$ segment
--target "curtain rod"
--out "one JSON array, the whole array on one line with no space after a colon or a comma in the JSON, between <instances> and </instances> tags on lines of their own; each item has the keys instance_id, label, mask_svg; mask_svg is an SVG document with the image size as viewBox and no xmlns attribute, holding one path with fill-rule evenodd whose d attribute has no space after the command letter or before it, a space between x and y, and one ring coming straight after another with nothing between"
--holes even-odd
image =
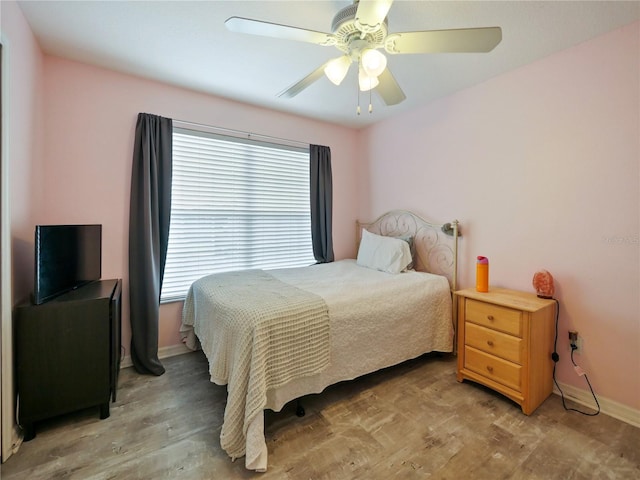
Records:
<instances>
[{"instance_id":1,"label":"curtain rod","mask_svg":"<svg viewBox=\"0 0 640 480\"><path fill-rule=\"evenodd\" d=\"M173 123L179 128L197 127L206 131L213 133L223 133L235 136L245 137L249 139L268 141L275 141L275 143L284 143L288 145L305 148L309 148L310 143L301 142L295 140L285 139L273 136L258 134L208 125L180 120L172 119Z\"/></svg>"}]
</instances>

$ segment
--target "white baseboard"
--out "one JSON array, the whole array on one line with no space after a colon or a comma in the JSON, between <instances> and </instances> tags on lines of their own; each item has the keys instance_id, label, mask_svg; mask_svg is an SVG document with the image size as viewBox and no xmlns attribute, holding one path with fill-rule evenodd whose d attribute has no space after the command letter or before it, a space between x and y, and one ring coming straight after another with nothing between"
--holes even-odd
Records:
<instances>
[{"instance_id":1,"label":"white baseboard","mask_svg":"<svg viewBox=\"0 0 640 480\"><path fill-rule=\"evenodd\" d=\"M635 409L617 402L597 395L599 405L602 413L622 421L636 427L640 427L640 410ZM566 399L571 400L577 403L595 411L597 407L590 391L580 389L570 385L558 382ZM558 389L554 386L553 393L560 396Z\"/></svg>"},{"instance_id":2,"label":"white baseboard","mask_svg":"<svg viewBox=\"0 0 640 480\"><path fill-rule=\"evenodd\" d=\"M183 344L175 345L164 347L159 348L158 353L158 358L160 359L167 358L183 354L193 352ZM130 355L128 355L122 358L120 369L131 367L133 366Z\"/></svg>"}]
</instances>

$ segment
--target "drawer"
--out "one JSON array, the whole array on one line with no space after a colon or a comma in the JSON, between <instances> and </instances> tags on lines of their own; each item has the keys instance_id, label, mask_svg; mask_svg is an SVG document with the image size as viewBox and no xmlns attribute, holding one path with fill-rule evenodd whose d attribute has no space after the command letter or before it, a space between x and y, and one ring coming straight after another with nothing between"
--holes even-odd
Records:
<instances>
[{"instance_id":1,"label":"drawer","mask_svg":"<svg viewBox=\"0 0 640 480\"><path fill-rule=\"evenodd\" d=\"M494 381L521 392L521 386L522 368L521 366L486 353L469 346L465 346L465 355L464 364L465 368Z\"/></svg>"},{"instance_id":2,"label":"drawer","mask_svg":"<svg viewBox=\"0 0 640 480\"><path fill-rule=\"evenodd\" d=\"M522 311L470 299L467 299L465 305L466 315L465 320L510 334L515 336L522 337Z\"/></svg>"},{"instance_id":3,"label":"drawer","mask_svg":"<svg viewBox=\"0 0 640 480\"><path fill-rule=\"evenodd\" d=\"M506 334L468 322L465 322L465 344L469 345L483 351L510 361L515 363L522 364L522 359L523 341L521 338Z\"/></svg>"}]
</instances>

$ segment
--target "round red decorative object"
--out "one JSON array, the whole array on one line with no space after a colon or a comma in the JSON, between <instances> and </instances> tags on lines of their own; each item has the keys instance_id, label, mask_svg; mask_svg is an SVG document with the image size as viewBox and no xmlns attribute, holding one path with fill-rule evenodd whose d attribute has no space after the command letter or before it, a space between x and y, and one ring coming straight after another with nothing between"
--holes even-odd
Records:
<instances>
[{"instance_id":1,"label":"round red decorative object","mask_svg":"<svg viewBox=\"0 0 640 480\"><path fill-rule=\"evenodd\" d=\"M548 271L544 270L540 270L534 274L533 281L533 286L535 289L538 297L545 298L553 298L554 292L554 283L552 275Z\"/></svg>"}]
</instances>

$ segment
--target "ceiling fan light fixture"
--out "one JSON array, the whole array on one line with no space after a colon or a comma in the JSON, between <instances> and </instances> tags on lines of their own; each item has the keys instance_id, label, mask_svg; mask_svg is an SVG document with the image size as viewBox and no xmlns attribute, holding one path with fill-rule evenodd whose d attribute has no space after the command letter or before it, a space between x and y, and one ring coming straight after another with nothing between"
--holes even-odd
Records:
<instances>
[{"instance_id":1,"label":"ceiling fan light fixture","mask_svg":"<svg viewBox=\"0 0 640 480\"><path fill-rule=\"evenodd\" d=\"M225 25L230 31L309 43L324 46L332 46L342 52L341 57L327 61L301 80L279 93L278 97L292 98L325 75L336 85L340 85L346 77L351 62L357 63L359 80L357 92L375 89L386 106L396 105L405 100L406 96L387 66L387 54L476 53L490 52L503 40L501 27L460 28L456 29L413 31L389 34L387 14L395 0L352 0L351 4L339 10L333 18L330 33L235 16L226 20Z\"/></svg>"},{"instance_id":2,"label":"ceiling fan light fixture","mask_svg":"<svg viewBox=\"0 0 640 480\"><path fill-rule=\"evenodd\" d=\"M347 54L329 61L324 69L324 73L330 81L336 85L340 85L347 73L351 63L351 59Z\"/></svg>"},{"instance_id":3,"label":"ceiling fan light fixture","mask_svg":"<svg viewBox=\"0 0 640 480\"><path fill-rule=\"evenodd\" d=\"M372 77L376 77L380 75L385 69L387 65L387 60L384 54L374 49L366 49L362 51L362 52L360 61L363 69L368 76Z\"/></svg>"}]
</instances>

